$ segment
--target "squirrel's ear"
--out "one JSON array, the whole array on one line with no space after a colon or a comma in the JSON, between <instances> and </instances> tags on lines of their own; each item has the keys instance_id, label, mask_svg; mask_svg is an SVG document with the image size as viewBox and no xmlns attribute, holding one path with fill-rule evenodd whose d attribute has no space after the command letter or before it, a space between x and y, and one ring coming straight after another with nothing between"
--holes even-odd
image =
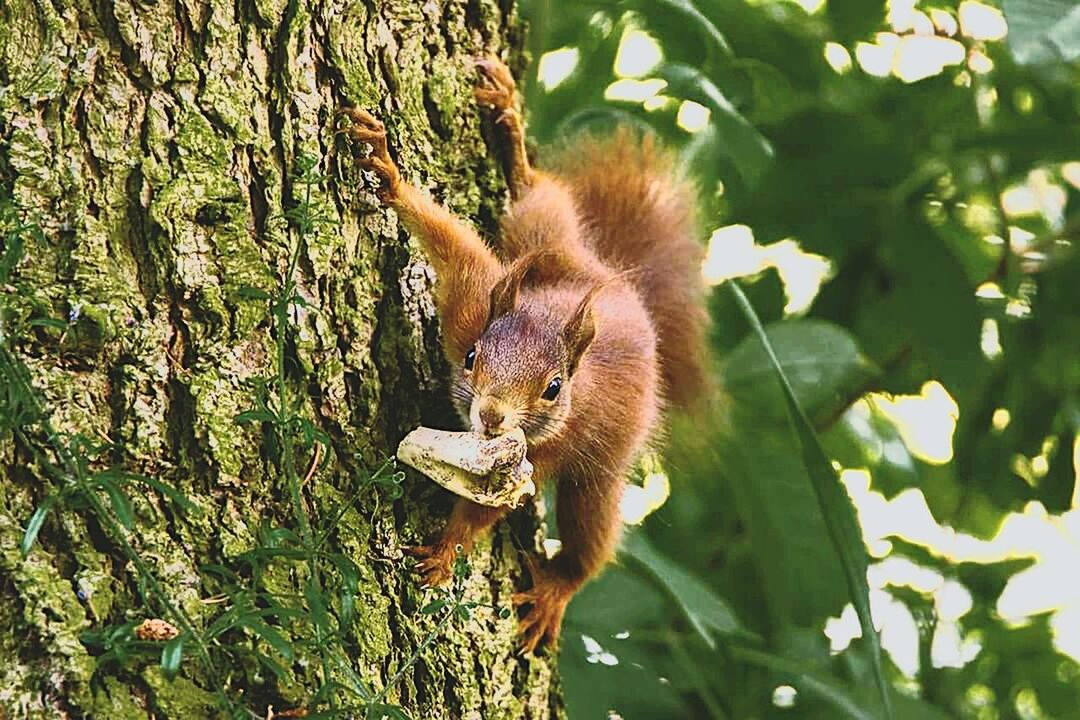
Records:
<instances>
[{"instance_id":1,"label":"squirrel's ear","mask_svg":"<svg viewBox=\"0 0 1080 720\"><path fill-rule=\"evenodd\" d=\"M495 285L492 290L490 296L489 323L502 316L511 313L517 308L520 286L528 267L516 262Z\"/></svg>"},{"instance_id":2,"label":"squirrel's ear","mask_svg":"<svg viewBox=\"0 0 1080 720\"><path fill-rule=\"evenodd\" d=\"M543 260L547 258L550 252L546 250L539 250L523 255L512 263L504 275L494 286L490 296L489 323L502 316L510 313L517 309L520 287L527 277L536 273Z\"/></svg>"},{"instance_id":3,"label":"squirrel's ear","mask_svg":"<svg viewBox=\"0 0 1080 720\"><path fill-rule=\"evenodd\" d=\"M488 323L490 323L500 316L505 315L516 309L520 284L520 278L510 272L496 283L490 294L490 303Z\"/></svg>"},{"instance_id":4,"label":"squirrel's ear","mask_svg":"<svg viewBox=\"0 0 1080 720\"><path fill-rule=\"evenodd\" d=\"M579 361L595 337L596 329L596 324L593 311L593 303L596 296L604 285L597 285L585 295L563 328L563 337L569 353L568 361L569 373L572 374L576 371Z\"/></svg>"}]
</instances>

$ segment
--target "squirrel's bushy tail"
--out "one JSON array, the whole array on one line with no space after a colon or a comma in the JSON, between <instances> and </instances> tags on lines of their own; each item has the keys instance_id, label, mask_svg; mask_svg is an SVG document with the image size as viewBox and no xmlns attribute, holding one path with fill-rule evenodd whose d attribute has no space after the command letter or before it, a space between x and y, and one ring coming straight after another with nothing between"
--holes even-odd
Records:
<instances>
[{"instance_id":1,"label":"squirrel's bushy tail","mask_svg":"<svg viewBox=\"0 0 1080 720\"><path fill-rule=\"evenodd\" d=\"M554 160L555 170L573 189L578 210L591 231L594 252L613 269L632 271L633 281L642 295L656 330L666 397L669 402L687 409L701 401L706 385L705 336L708 318L701 272L703 249L699 239L695 188L680 174L675 156L660 145L655 138L623 127L604 139L585 135L571 142Z\"/></svg>"}]
</instances>

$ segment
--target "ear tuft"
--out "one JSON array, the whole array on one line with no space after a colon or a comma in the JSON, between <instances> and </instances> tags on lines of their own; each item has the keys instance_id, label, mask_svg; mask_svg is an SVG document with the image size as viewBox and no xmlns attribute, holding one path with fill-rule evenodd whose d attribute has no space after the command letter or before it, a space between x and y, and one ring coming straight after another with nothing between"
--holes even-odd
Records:
<instances>
[{"instance_id":1,"label":"ear tuft","mask_svg":"<svg viewBox=\"0 0 1080 720\"><path fill-rule=\"evenodd\" d=\"M497 318L512 312L517 308L520 286L523 277L523 273L516 272L516 267L512 266L508 271L495 285L491 290L488 322L489 324Z\"/></svg>"},{"instance_id":2,"label":"ear tuft","mask_svg":"<svg viewBox=\"0 0 1080 720\"><path fill-rule=\"evenodd\" d=\"M500 317L517 310L520 288L527 279L531 282L541 282L553 272L547 266L554 262L566 262L560 260L559 255L546 247L523 255L512 262L501 279L493 287L490 297L489 323Z\"/></svg>"},{"instance_id":3,"label":"ear tuft","mask_svg":"<svg viewBox=\"0 0 1080 720\"><path fill-rule=\"evenodd\" d=\"M581 358L592 342L596 333L596 323L593 311L593 304L596 297L603 288L605 284L599 284L592 288L582 299L564 327L563 332L563 338L569 351L569 371L572 375L576 370Z\"/></svg>"}]
</instances>

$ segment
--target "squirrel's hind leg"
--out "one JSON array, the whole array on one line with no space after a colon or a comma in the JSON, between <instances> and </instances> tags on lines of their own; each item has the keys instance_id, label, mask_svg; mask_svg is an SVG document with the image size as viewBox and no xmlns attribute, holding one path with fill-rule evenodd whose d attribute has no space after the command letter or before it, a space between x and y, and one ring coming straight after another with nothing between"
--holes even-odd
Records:
<instances>
[{"instance_id":1,"label":"squirrel's hind leg","mask_svg":"<svg viewBox=\"0 0 1080 720\"><path fill-rule=\"evenodd\" d=\"M519 623L523 652L532 652L538 645L553 644L558 638L565 609L576 592L614 556L621 528L620 502L623 479L616 472L606 472L590 481L561 480L557 494L557 519L562 546L558 554L549 561L532 560L530 567L534 587L513 597L515 604L532 606Z\"/></svg>"}]
</instances>

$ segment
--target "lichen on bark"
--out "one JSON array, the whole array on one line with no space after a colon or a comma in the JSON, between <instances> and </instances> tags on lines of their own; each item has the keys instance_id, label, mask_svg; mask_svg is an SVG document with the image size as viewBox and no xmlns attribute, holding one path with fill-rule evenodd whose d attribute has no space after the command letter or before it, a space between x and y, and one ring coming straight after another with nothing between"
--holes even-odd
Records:
<instances>
[{"instance_id":1,"label":"lichen on bark","mask_svg":"<svg viewBox=\"0 0 1080 720\"><path fill-rule=\"evenodd\" d=\"M387 119L403 171L464 217L494 218L501 202L502 179L484 144L472 96L472 55L517 53L520 31L512 3L502 0L355 2L351 0L185 0L175 3L8 0L0 5L0 180L23 211L41 225L47 242L32 246L18 270L38 311L71 321L65 333L40 328L19 339L17 347L57 429L107 439L117 447L100 461L167 481L185 494L202 514L183 514L147 487L132 495L136 530L125 537L176 604L200 626L221 612L204 564L232 565L256 544L260 523L289 527L292 516L280 469L257 425L238 427L233 418L251 406L251 383L274 373L276 332L266 307L249 289L274 290L298 238L283 216L300 201L292 175L300 155L315 156L325 180L312 189L311 206L324 219L301 244L293 335L286 366L291 395L331 444L331 458L303 489L312 515L332 516L420 418L445 425L450 418L427 263L390 213L378 207L336 131L336 108L359 103ZM0 447L0 710L9 717L214 717L217 693L190 650L175 681L164 677L152 651L119 663L102 661L83 635L163 612L143 602L136 571L109 530L85 508L61 506L50 515L29 557L17 550L29 516L58 485L27 448L3 435ZM450 506L443 492L411 477L397 502L364 491L327 542L360 566L356 617L347 639L353 671L378 691L409 658L434 623L417 612L426 598L405 567L399 547L420 541ZM470 621L453 624L386 696L420 718L548 718L560 712L551 660L516 656L513 620L478 610ZM225 690L257 714L310 700L321 678L316 664L296 663L292 683L278 681L252 660L259 637L238 631L228 640L238 647ZM470 600L507 605L519 570L515 546L505 528L477 549L466 591ZM263 586L285 598L303 594L303 568L281 565L266 571Z\"/></svg>"}]
</instances>

